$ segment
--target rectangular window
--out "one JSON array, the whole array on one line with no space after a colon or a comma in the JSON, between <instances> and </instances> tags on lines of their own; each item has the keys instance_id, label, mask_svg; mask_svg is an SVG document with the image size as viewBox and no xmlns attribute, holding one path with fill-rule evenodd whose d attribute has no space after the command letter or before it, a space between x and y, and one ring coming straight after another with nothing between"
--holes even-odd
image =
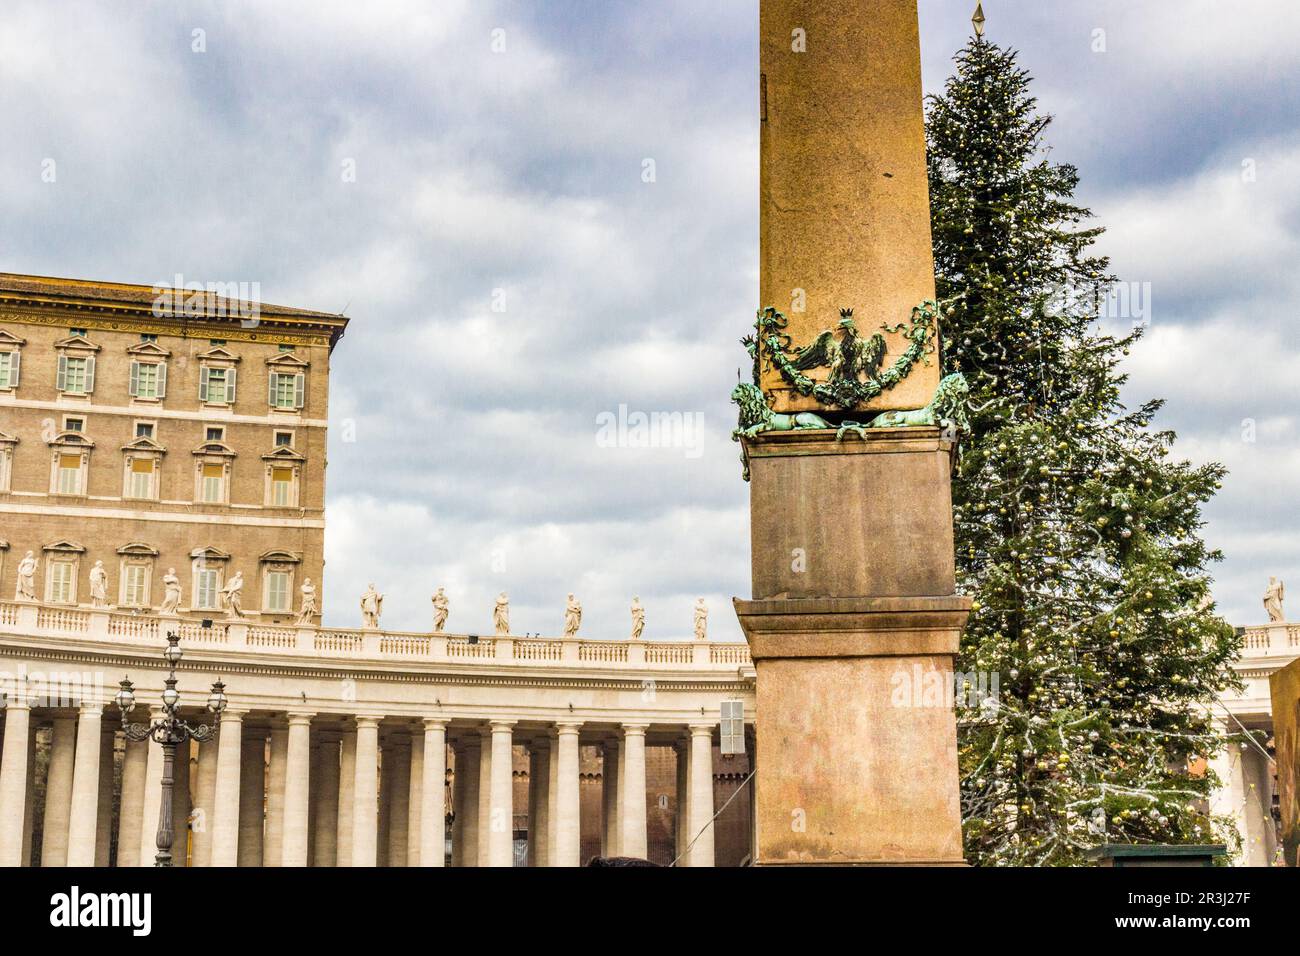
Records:
<instances>
[{"instance_id":1,"label":"rectangular window","mask_svg":"<svg viewBox=\"0 0 1300 956\"><path fill-rule=\"evenodd\" d=\"M49 600L53 603L68 604L72 603L74 592L73 588L74 582L73 573L75 564L65 561L56 561L49 564L50 580Z\"/></svg>"},{"instance_id":2,"label":"rectangular window","mask_svg":"<svg viewBox=\"0 0 1300 956\"><path fill-rule=\"evenodd\" d=\"M150 343L157 342L158 337L157 334L142 333L140 336L141 343Z\"/></svg>"},{"instance_id":3,"label":"rectangular window","mask_svg":"<svg viewBox=\"0 0 1300 956\"><path fill-rule=\"evenodd\" d=\"M205 442L224 442L224 427L210 427L206 428L205 435L206 435Z\"/></svg>"},{"instance_id":4,"label":"rectangular window","mask_svg":"<svg viewBox=\"0 0 1300 956\"><path fill-rule=\"evenodd\" d=\"M199 396L202 402L233 404L235 398L236 370L232 368L201 366Z\"/></svg>"},{"instance_id":5,"label":"rectangular window","mask_svg":"<svg viewBox=\"0 0 1300 956\"><path fill-rule=\"evenodd\" d=\"M212 568L198 568L194 572L195 607L201 609L214 609L219 607L219 594L220 586L218 569Z\"/></svg>"},{"instance_id":6,"label":"rectangular window","mask_svg":"<svg viewBox=\"0 0 1300 956\"><path fill-rule=\"evenodd\" d=\"M132 362L130 368L129 394L137 398L156 399L165 397L166 366L161 363Z\"/></svg>"},{"instance_id":7,"label":"rectangular window","mask_svg":"<svg viewBox=\"0 0 1300 956\"><path fill-rule=\"evenodd\" d=\"M91 389L93 358L81 357L59 356L59 377L58 388L67 393L77 395L90 393Z\"/></svg>"},{"instance_id":8,"label":"rectangular window","mask_svg":"<svg viewBox=\"0 0 1300 956\"><path fill-rule=\"evenodd\" d=\"M59 455L57 489L60 494L76 495L81 493L81 455Z\"/></svg>"},{"instance_id":9,"label":"rectangular window","mask_svg":"<svg viewBox=\"0 0 1300 956\"><path fill-rule=\"evenodd\" d=\"M266 601L265 610L271 612L286 612L290 609L289 596L289 572L272 571L267 573L266 580Z\"/></svg>"},{"instance_id":10,"label":"rectangular window","mask_svg":"<svg viewBox=\"0 0 1300 956\"><path fill-rule=\"evenodd\" d=\"M743 707L743 701L735 700L721 701L721 721L720 732L721 744L720 753L725 755L745 754Z\"/></svg>"},{"instance_id":11,"label":"rectangular window","mask_svg":"<svg viewBox=\"0 0 1300 956\"><path fill-rule=\"evenodd\" d=\"M207 503L222 503L224 496L224 466L220 464L203 464L202 469L202 500Z\"/></svg>"},{"instance_id":12,"label":"rectangular window","mask_svg":"<svg viewBox=\"0 0 1300 956\"><path fill-rule=\"evenodd\" d=\"M293 470L289 468L272 468L272 506L285 507L291 506L292 502Z\"/></svg>"},{"instance_id":13,"label":"rectangular window","mask_svg":"<svg viewBox=\"0 0 1300 956\"><path fill-rule=\"evenodd\" d=\"M155 460L137 458L132 460L129 481L128 497L142 499L150 499L154 497L153 490L153 485L155 474Z\"/></svg>"},{"instance_id":14,"label":"rectangular window","mask_svg":"<svg viewBox=\"0 0 1300 956\"><path fill-rule=\"evenodd\" d=\"M0 355L0 388L12 388L18 386L20 353L16 351L2 351Z\"/></svg>"},{"instance_id":15,"label":"rectangular window","mask_svg":"<svg viewBox=\"0 0 1300 956\"><path fill-rule=\"evenodd\" d=\"M148 596L148 569L147 565L129 564L123 568L123 604L132 607L142 607L147 606Z\"/></svg>"},{"instance_id":16,"label":"rectangular window","mask_svg":"<svg viewBox=\"0 0 1300 956\"><path fill-rule=\"evenodd\" d=\"M74 432L80 433L84 432L85 420L79 417L66 417L64 423L64 430Z\"/></svg>"},{"instance_id":17,"label":"rectangular window","mask_svg":"<svg viewBox=\"0 0 1300 956\"><path fill-rule=\"evenodd\" d=\"M137 438L144 438L153 439L155 435L155 424L151 422L137 422L136 427L135 434Z\"/></svg>"},{"instance_id":18,"label":"rectangular window","mask_svg":"<svg viewBox=\"0 0 1300 956\"><path fill-rule=\"evenodd\" d=\"M293 432L276 431L275 434L274 445L277 447L292 447L293 443Z\"/></svg>"},{"instance_id":19,"label":"rectangular window","mask_svg":"<svg viewBox=\"0 0 1300 956\"><path fill-rule=\"evenodd\" d=\"M273 408L292 410L302 408L304 403L304 396L305 376L301 373L287 373L271 372L269 378L269 403Z\"/></svg>"}]
</instances>

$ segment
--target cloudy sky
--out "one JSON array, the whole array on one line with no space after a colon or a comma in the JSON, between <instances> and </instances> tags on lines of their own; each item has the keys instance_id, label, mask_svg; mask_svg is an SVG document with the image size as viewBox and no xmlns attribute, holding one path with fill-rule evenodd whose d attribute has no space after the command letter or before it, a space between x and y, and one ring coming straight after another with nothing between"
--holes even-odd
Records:
<instances>
[{"instance_id":1,"label":"cloudy sky","mask_svg":"<svg viewBox=\"0 0 1300 956\"><path fill-rule=\"evenodd\" d=\"M431 589L442 583L452 597L451 630L487 631L495 592L511 593L514 631L558 633L568 590L585 602L584 635L625 637L634 593L648 606L647 638L687 636L695 596L708 598L714 635L740 639L729 598L748 594L748 518L727 397L757 300L757 4L755 0L244 2L6 0L0 22L0 270L151 283L173 277L258 282L266 301L349 313L353 325L334 355L325 598L327 624L355 624L357 595L372 578L387 594L385 626L427 629ZM1224 460L1232 474L1210 512L1209 538L1228 555L1216 572L1219 606L1238 624L1261 620L1260 595L1269 572L1300 583L1298 400L1300 396L1300 13L1283 0L1071 0L988 0L989 37L1019 48L1044 109L1054 114L1053 156L1081 167L1084 199L1110 231L1104 245L1119 276L1149 292L1149 335L1130 359L1132 401L1163 395L1186 457ZM968 32L973 0L920 0L926 88L939 88ZM597 423L620 411L682 413L674 447L637 448ZM57 182L41 181L44 160L56 160Z\"/></svg>"}]
</instances>

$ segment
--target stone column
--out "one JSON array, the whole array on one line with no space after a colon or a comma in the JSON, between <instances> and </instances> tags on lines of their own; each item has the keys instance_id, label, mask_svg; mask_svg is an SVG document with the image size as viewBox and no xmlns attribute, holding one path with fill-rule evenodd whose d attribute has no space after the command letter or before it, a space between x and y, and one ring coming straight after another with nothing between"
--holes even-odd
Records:
<instances>
[{"instance_id":1,"label":"stone column","mask_svg":"<svg viewBox=\"0 0 1300 956\"><path fill-rule=\"evenodd\" d=\"M173 775L173 817L172 821L173 837L172 855L174 867L184 867L189 866L190 845L189 840L190 798L190 759L192 747L192 740L178 745L174 758Z\"/></svg>"},{"instance_id":2,"label":"stone column","mask_svg":"<svg viewBox=\"0 0 1300 956\"><path fill-rule=\"evenodd\" d=\"M3 747L0 751L0 867L18 867L22 862L23 837L29 765L30 707L23 694L17 694L6 702Z\"/></svg>"},{"instance_id":3,"label":"stone column","mask_svg":"<svg viewBox=\"0 0 1300 956\"><path fill-rule=\"evenodd\" d=\"M340 740L338 734L332 731L320 733L319 754L319 778L312 788L316 798L313 865L317 867L335 867L337 863L338 816L340 795Z\"/></svg>"},{"instance_id":4,"label":"stone column","mask_svg":"<svg viewBox=\"0 0 1300 956\"><path fill-rule=\"evenodd\" d=\"M211 865L218 867L235 867L238 861L243 723L245 712L228 710L221 715L218 745L217 774L213 806Z\"/></svg>"},{"instance_id":5,"label":"stone column","mask_svg":"<svg viewBox=\"0 0 1300 956\"><path fill-rule=\"evenodd\" d=\"M676 866L689 866L689 856L686 849L690 838L687 836L689 807L689 740L675 743L673 748L676 755L676 780L674 825Z\"/></svg>"},{"instance_id":6,"label":"stone column","mask_svg":"<svg viewBox=\"0 0 1300 956\"><path fill-rule=\"evenodd\" d=\"M289 722L284 809L284 828L282 842L282 867L306 867L308 855L308 827L310 788L310 730L313 713L289 713Z\"/></svg>"},{"instance_id":7,"label":"stone column","mask_svg":"<svg viewBox=\"0 0 1300 956\"><path fill-rule=\"evenodd\" d=\"M492 822L491 803L492 734L491 727L480 729L480 754L479 769L476 865L482 867L491 866L490 843L490 835Z\"/></svg>"},{"instance_id":8,"label":"stone column","mask_svg":"<svg viewBox=\"0 0 1300 956\"><path fill-rule=\"evenodd\" d=\"M547 867L550 800L549 794L550 778L551 750L549 738L532 742L530 761L529 859L529 865L533 867Z\"/></svg>"},{"instance_id":9,"label":"stone column","mask_svg":"<svg viewBox=\"0 0 1300 956\"><path fill-rule=\"evenodd\" d=\"M579 866L581 849L579 763L579 738L581 723L559 723L557 727L557 760L556 851L551 865L571 867Z\"/></svg>"},{"instance_id":10,"label":"stone column","mask_svg":"<svg viewBox=\"0 0 1300 956\"><path fill-rule=\"evenodd\" d=\"M444 867L446 851L445 822L446 732L447 720L442 718L424 718L424 727L420 823L420 842L418 865L425 867Z\"/></svg>"},{"instance_id":11,"label":"stone column","mask_svg":"<svg viewBox=\"0 0 1300 956\"><path fill-rule=\"evenodd\" d=\"M646 744L645 734L649 724L624 723L624 752L622 762L624 783L623 824L621 854L630 857L644 858L648 857L647 830Z\"/></svg>"},{"instance_id":12,"label":"stone column","mask_svg":"<svg viewBox=\"0 0 1300 956\"><path fill-rule=\"evenodd\" d=\"M94 866L102 868L109 867L112 835L114 772L114 763L116 728L101 718L101 734L99 768L99 787L97 803L96 845Z\"/></svg>"},{"instance_id":13,"label":"stone column","mask_svg":"<svg viewBox=\"0 0 1300 956\"><path fill-rule=\"evenodd\" d=\"M320 778L320 756L319 733L312 733L309 748L309 775L310 787L308 795L307 828L307 850L306 867L315 867L315 841L316 825L319 796L318 782Z\"/></svg>"},{"instance_id":14,"label":"stone column","mask_svg":"<svg viewBox=\"0 0 1300 956\"><path fill-rule=\"evenodd\" d=\"M134 867L153 864L153 856L149 857L146 863L141 863L140 851L144 812L144 801L147 771L148 751L152 744L145 741L136 741L128 738L125 742L124 758L120 800L117 851L117 867Z\"/></svg>"},{"instance_id":15,"label":"stone column","mask_svg":"<svg viewBox=\"0 0 1300 956\"><path fill-rule=\"evenodd\" d=\"M349 727L342 732L340 741L339 786L337 828L336 866L349 868L352 864L352 847L355 795L355 785L356 729Z\"/></svg>"},{"instance_id":16,"label":"stone column","mask_svg":"<svg viewBox=\"0 0 1300 956\"><path fill-rule=\"evenodd\" d=\"M620 777L619 760L620 741L616 740L606 740L603 745L602 778L602 855L608 857L618 856L621 842L621 833L619 825L619 791L618 782Z\"/></svg>"},{"instance_id":17,"label":"stone column","mask_svg":"<svg viewBox=\"0 0 1300 956\"><path fill-rule=\"evenodd\" d=\"M714 867L714 827L711 821L714 814L713 779L713 760L712 724L690 725L691 739L690 776L689 787L690 791L687 842L694 841L690 853L690 867Z\"/></svg>"},{"instance_id":18,"label":"stone column","mask_svg":"<svg viewBox=\"0 0 1300 956\"><path fill-rule=\"evenodd\" d=\"M513 834L512 731L515 721L495 720L490 722L491 731L490 794L488 865L495 867L509 867L513 865Z\"/></svg>"},{"instance_id":19,"label":"stone column","mask_svg":"<svg viewBox=\"0 0 1300 956\"><path fill-rule=\"evenodd\" d=\"M212 865L212 839L218 756L218 740L209 740L198 744L198 761L194 802L195 810L193 826L192 862L195 867L207 867Z\"/></svg>"},{"instance_id":20,"label":"stone column","mask_svg":"<svg viewBox=\"0 0 1300 956\"><path fill-rule=\"evenodd\" d=\"M355 769L353 791L353 832L350 864L355 867L373 867L377 865L378 802L377 795L378 753L378 729L381 716L357 716L356 721Z\"/></svg>"},{"instance_id":21,"label":"stone column","mask_svg":"<svg viewBox=\"0 0 1300 956\"><path fill-rule=\"evenodd\" d=\"M466 758L464 747L456 743L452 748L454 762L452 784L452 845L451 866L456 867L464 866L465 783L464 771Z\"/></svg>"},{"instance_id":22,"label":"stone column","mask_svg":"<svg viewBox=\"0 0 1300 956\"><path fill-rule=\"evenodd\" d=\"M547 822L546 841L547 853L546 866L552 866L557 853L558 791L558 772L559 768L558 751L558 737L553 727L547 734L549 754L547 797Z\"/></svg>"},{"instance_id":23,"label":"stone column","mask_svg":"<svg viewBox=\"0 0 1300 956\"><path fill-rule=\"evenodd\" d=\"M392 751L392 743L391 734L381 734L379 748L380 753L376 853L376 865L381 868L389 866L389 846L391 827L392 784L395 761Z\"/></svg>"},{"instance_id":24,"label":"stone column","mask_svg":"<svg viewBox=\"0 0 1300 956\"><path fill-rule=\"evenodd\" d=\"M1259 753L1251 746L1232 739L1210 764L1222 784L1211 794L1210 809L1213 814L1230 818L1242 841L1241 864L1248 866L1270 866L1275 850L1274 827L1271 815L1271 792L1261 787L1271 785L1271 773L1264 777L1255 772L1255 758ZM1235 723L1221 722L1220 733L1240 732Z\"/></svg>"},{"instance_id":25,"label":"stone column","mask_svg":"<svg viewBox=\"0 0 1300 956\"><path fill-rule=\"evenodd\" d=\"M283 856L284 814L286 791L289 730L287 725L276 722L271 725L266 780L265 834L264 841L264 866L281 867Z\"/></svg>"},{"instance_id":26,"label":"stone column","mask_svg":"<svg viewBox=\"0 0 1300 956\"><path fill-rule=\"evenodd\" d=\"M406 865L410 867L420 867L422 813L423 809L422 795L424 782L424 751L425 739L423 728L419 727L410 734L410 753L409 786L407 806L407 832Z\"/></svg>"},{"instance_id":27,"label":"stone column","mask_svg":"<svg viewBox=\"0 0 1300 956\"><path fill-rule=\"evenodd\" d=\"M464 746L463 809L464 824L461 829L462 841L464 845L461 857L461 866L474 867L478 865L480 789L482 756L481 749L481 741L476 732Z\"/></svg>"},{"instance_id":28,"label":"stone column","mask_svg":"<svg viewBox=\"0 0 1300 956\"><path fill-rule=\"evenodd\" d=\"M387 865L393 867L407 867L408 835L410 811L411 767L411 742L409 734L398 732L391 735L385 749L385 759L391 757L391 773L385 776L391 785L388 797L388 850Z\"/></svg>"},{"instance_id":29,"label":"stone column","mask_svg":"<svg viewBox=\"0 0 1300 956\"><path fill-rule=\"evenodd\" d=\"M157 838L160 819L164 756L161 745L147 740L147 759L142 818L141 822L139 867L150 867L155 865L158 853ZM148 722L152 724L164 718L165 712L160 706L150 708Z\"/></svg>"},{"instance_id":30,"label":"stone column","mask_svg":"<svg viewBox=\"0 0 1300 956\"><path fill-rule=\"evenodd\" d=\"M266 773L266 744L265 731L259 728L246 728L242 739L239 808L239 832L238 865L242 867L260 867L264 865L265 814L264 803L264 792Z\"/></svg>"},{"instance_id":31,"label":"stone column","mask_svg":"<svg viewBox=\"0 0 1300 956\"><path fill-rule=\"evenodd\" d=\"M61 867L67 864L68 845L77 732L77 718L65 716L54 717L47 777L41 859L41 867Z\"/></svg>"},{"instance_id":32,"label":"stone column","mask_svg":"<svg viewBox=\"0 0 1300 956\"><path fill-rule=\"evenodd\" d=\"M25 791L26 795L23 813L23 838L21 855L22 865L29 868L32 864L35 814L35 801L36 785L35 774L36 766L37 734L33 731L28 738L27 776Z\"/></svg>"}]
</instances>

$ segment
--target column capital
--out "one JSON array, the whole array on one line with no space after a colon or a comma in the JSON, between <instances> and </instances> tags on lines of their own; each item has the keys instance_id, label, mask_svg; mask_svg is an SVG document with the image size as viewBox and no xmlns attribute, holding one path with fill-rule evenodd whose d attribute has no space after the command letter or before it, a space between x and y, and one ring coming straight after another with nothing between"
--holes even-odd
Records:
<instances>
[{"instance_id":1,"label":"column capital","mask_svg":"<svg viewBox=\"0 0 1300 956\"><path fill-rule=\"evenodd\" d=\"M83 717L93 716L101 718L107 703L101 701L88 699L84 699L80 702L79 709L79 715Z\"/></svg>"},{"instance_id":2,"label":"column capital","mask_svg":"<svg viewBox=\"0 0 1300 956\"><path fill-rule=\"evenodd\" d=\"M688 726L692 737L705 736L711 737L713 733L717 728L717 723L693 723Z\"/></svg>"},{"instance_id":3,"label":"column capital","mask_svg":"<svg viewBox=\"0 0 1300 956\"><path fill-rule=\"evenodd\" d=\"M511 732L518 721L514 720L495 719L489 721L489 727L492 733L502 733Z\"/></svg>"},{"instance_id":4,"label":"column capital","mask_svg":"<svg viewBox=\"0 0 1300 956\"><path fill-rule=\"evenodd\" d=\"M366 727L377 727L384 717L375 715L357 715L355 718L357 728Z\"/></svg>"},{"instance_id":5,"label":"column capital","mask_svg":"<svg viewBox=\"0 0 1300 956\"><path fill-rule=\"evenodd\" d=\"M229 707L222 712L221 717L222 722L233 720L234 722L242 724L243 718L248 715L248 710L242 710Z\"/></svg>"},{"instance_id":6,"label":"column capital","mask_svg":"<svg viewBox=\"0 0 1300 956\"><path fill-rule=\"evenodd\" d=\"M25 687L15 693L6 693L5 697L3 710L18 710L29 711L32 709L28 691Z\"/></svg>"},{"instance_id":7,"label":"column capital","mask_svg":"<svg viewBox=\"0 0 1300 956\"><path fill-rule=\"evenodd\" d=\"M450 720L449 718L441 717L425 717L422 721L425 731L436 730L445 730Z\"/></svg>"},{"instance_id":8,"label":"column capital","mask_svg":"<svg viewBox=\"0 0 1300 956\"><path fill-rule=\"evenodd\" d=\"M644 736L650 725L649 722L623 722L621 725L625 736Z\"/></svg>"},{"instance_id":9,"label":"column capital","mask_svg":"<svg viewBox=\"0 0 1300 956\"><path fill-rule=\"evenodd\" d=\"M557 722L555 725L557 734L562 736L565 735L576 735L580 733L583 723L566 721L567 722Z\"/></svg>"},{"instance_id":10,"label":"column capital","mask_svg":"<svg viewBox=\"0 0 1300 956\"><path fill-rule=\"evenodd\" d=\"M294 711L287 714L287 720L290 726L297 725L309 725L316 715L316 712Z\"/></svg>"}]
</instances>

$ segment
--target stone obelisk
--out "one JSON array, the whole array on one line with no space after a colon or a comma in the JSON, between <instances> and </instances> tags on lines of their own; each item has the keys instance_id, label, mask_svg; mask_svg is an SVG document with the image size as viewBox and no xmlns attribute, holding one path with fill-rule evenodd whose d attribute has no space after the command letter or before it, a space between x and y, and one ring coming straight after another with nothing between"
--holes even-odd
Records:
<instances>
[{"instance_id":1,"label":"stone obelisk","mask_svg":"<svg viewBox=\"0 0 1300 956\"><path fill-rule=\"evenodd\" d=\"M751 474L752 600L735 602L757 669L756 858L758 864L962 864L955 718L951 694L954 657L971 602L955 592L950 487L952 441L933 426L867 429L864 438L820 429L768 431L743 440ZM916 0L761 0L761 305L781 310L789 342L798 348L839 327L846 308L864 337L878 332L887 349L879 369L891 366L909 342L897 333L917 305L934 294L926 173ZM860 402L838 405L802 392L760 351L758 384L776 412L805 412L866 422L882 410L923 408L939 383L937 346L928 349L901 379ZM831 367L806 373L823 381L837 372Z\"/></svg>"}]
</instances>

